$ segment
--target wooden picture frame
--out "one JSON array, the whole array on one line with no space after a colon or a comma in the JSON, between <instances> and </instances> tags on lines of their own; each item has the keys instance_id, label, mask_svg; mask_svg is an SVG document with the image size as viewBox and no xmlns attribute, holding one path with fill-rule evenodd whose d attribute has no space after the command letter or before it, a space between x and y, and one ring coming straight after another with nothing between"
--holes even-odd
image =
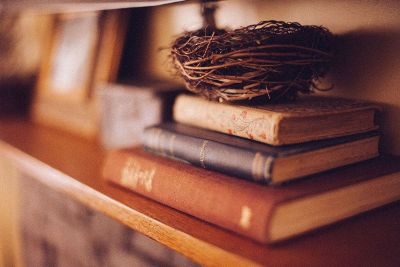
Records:
<instances>
[{"instance_id":1,"label":"wooden picture frame","mask_svg":"<svg viewBox=\"0 0 400 267\"><path fill-rule=\"evenodd\" d=\"M95 94L96 87L100 84L113 81L116 79L125 36L127 21L127 11L98 11L96 12L84 12L53 15L49 27L49 39L45 42L49 44L44 49L44 55L36 87L36 92L32 108L33 121L43 124L56 127L86 137L93 138L98 134L99 122Z\"/></svg>"}]
</instances>

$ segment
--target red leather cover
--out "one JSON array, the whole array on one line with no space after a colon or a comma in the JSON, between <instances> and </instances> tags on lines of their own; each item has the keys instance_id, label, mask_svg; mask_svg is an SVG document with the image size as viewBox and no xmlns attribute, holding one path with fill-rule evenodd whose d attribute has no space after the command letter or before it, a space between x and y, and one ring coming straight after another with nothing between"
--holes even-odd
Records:
<instances>
[{"instance_id":1,"label":"red leather cover","mask_svg":"<svg viewBox=\"0 0 400 267\"><path fill-rule=\"evenodd\" d=\"M252 183L244 180L234 179L226 175L198 168L184 163L153 155L144 151L140 146L131 150L122 150L110 152L106 160L103 171L103 175L106 179L126 188L181 211L206 221L220 226L263 243L268 243L268 225L272 215L274 207L286 201L299 199L308 195L320 193L355 183L360 181L375 178L387 174L400 171L400 157L385 157L368 161L322 174L281 186L268 186Z\"/></svg>"}]
</instances>

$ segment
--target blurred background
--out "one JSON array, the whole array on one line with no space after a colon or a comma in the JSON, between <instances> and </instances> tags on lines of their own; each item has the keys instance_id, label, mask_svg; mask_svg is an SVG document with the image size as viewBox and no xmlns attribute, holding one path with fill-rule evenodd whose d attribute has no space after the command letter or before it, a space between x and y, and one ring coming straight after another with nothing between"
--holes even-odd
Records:
<instances>
[{"instance_id":1,"label":"blurred background","mask_svg":"<svg viewBox=\"0 0 400 267\"><path fill-rule=\"evenodd\" d=\"M234 29L268 19L290 21L296 21L302 24L323 25L337 35L337 54L334 66L327 79L335 86L329 94L374 101L384 104L385 110L383 117L385 138L384 151L396 154L400 154L400 143L397 139L400 131L399 94L398 86L400 79L400 63L398 47L400 40L400 18L398 14L400 3L396 1L383 0L379 1L253 1L228 0L218 2L216 17L217 26ZM168 47L175 36L185 30L191 30L201 27L202 21L199 3L190 1L186 3L174 4L156 7L130 9L129 26L123 40L124 48L121 56L116 80L122 82L131 82L143 78L176 80L168 60ZM42 12L34 11L9 14L3 10L0 14L0 54L1 109L16 109L22 106L27 109L30 93L25 94L27 89L17 83L23 83L32 88L35 83L42 57L42 53L46 53L46 41L49 29L48 16Z\"/></svg>"},{"instance_id":2,"label":"blurred background","mask_svg":"<svg viewBox=\"0 0 400 267\"><path fill-rule=\"evenodd\" d=\"M382 116L384 140L383 147L384 152L400 155L400 92L398 88L400 83L400 2L387 0L369 0L331 1L303 0L263 1L227 0L217 2L216 19L218 27L236 28L256 23L262 20L280 20L325 26L337 36L337 53L333 67L325 82L334 84L334 88L326 94L373 101L382 104L384 108ZM50 227L65 227L61 222L63 217L56 212L48 213L42 209L67 210L72 217L84 217L73 223L84 225L89 220L100 227L109 227L123 232L128 230L110 222L100 215L92 214L77 203L61 202L55 207L42 207L50 199L38 199L39 193L33 195L23 188L33 188L30 192L44 190L37 185L28 184L29 179L24 179L24 184L19 183L21 175L11 164L0 157L0 266L24 266L25 259L40 264L27 266L53 266L55 245L61 247L63 242L51 240L55 235L42 236L34 231L41 226L33 221L42 219ZM203 26L199 2L189 1L183 3L173 4L157 7L146 7L124 10L127 14L126 28L124 33L110 41L121 45L121 52L113 57L118 57L115 77L106 81L114 84L135 85L138 81L149 80L166 80L174 84L179 83L168 61L168 47L175 36L185 30L193 30ZM53 23L54 13L50 13L45 9L22 10L18 9L9 10L2 8L0 12L0 114L7 117L11 114L29 114L38 93L38 78L46 67L49 49L49 40L54 38ZM168 263L178 266L194 264L182 259L174 261L172 252L167 252L168 256L162 260L150 260L156 255L149 255L140 263L152 266ZM94 253L99 261L91 264L102 264L112 252L102 253L101 249L109 251L100 246ZM29 224L19 223L19 208L30 210L26 218L30 218ZM85 259L80 262L75 262L73 266L93 266ZM122 241L124 234L120 240L115 241L116 247L131 241ZM31 252L36 250L51 256L46 257L38 252L35 259ZM98 84L91 84L94 91L101 87L100 79ZM64 267L74 263L66 261ZM47 218L46 216L61 216L57 218ZM82 230L77 235L86 231L82 225ZM63 198L58 196L50 196L56 199ZM74 6L74 10L79 10L79 6ZM58 236L60 241L64 237ZM145 252L137 254L147 255Z\"/></svg>"}]
</instances>

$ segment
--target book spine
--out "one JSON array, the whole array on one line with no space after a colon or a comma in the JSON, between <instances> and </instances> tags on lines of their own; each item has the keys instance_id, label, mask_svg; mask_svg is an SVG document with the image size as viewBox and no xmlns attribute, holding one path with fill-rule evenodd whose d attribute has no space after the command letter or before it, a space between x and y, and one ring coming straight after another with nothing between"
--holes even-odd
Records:
<instances>
[{"instance_id":1,"label":"book spine","mask_svg":"<svg viewBox=\"0 0 400 267\"><path fill-rule=\"evenodd\" d=\"M261 111L254 108L250 108L238 105L222 104L205 100L197 97L182 95L176 99L174 107L174 117L175 121L190 125L208 129L257 141L273 145L279 145L280 141L278 138L278 125L281 117L279 115L270 113L266 111Z\"/></svg>"},{"instance_id":2,"label":"book spine","mask_svg":"<svg viewBox=\"0 0 400 267\"><path fill-rule=\"evenodd\" d=\"M268 243L267 229L274 203L272 196L265 193L263 186L238 179L233 179L224 175L194 167L184 163L170 160L152 155L140 149L136 149L129 152L115 151L108 154L103 170L103 176L108 180L120 186L193 216L263 243Z\"/></svg>"},{"instance_id":3,"label":"book spine","mask_svg":"<svg viewBox=\"0 0 400 267\"><path fill-rule=\"evenodd\" d=\"M274 160L274 156L250 150L196 137L190 136L167 130L154 126L156 127L147 128L144 133L144 143L145 149L151 152L181 160L206 169L218 171L230 175L261 183L270 183L273 164Z\"/></svg>"}]
</instances>

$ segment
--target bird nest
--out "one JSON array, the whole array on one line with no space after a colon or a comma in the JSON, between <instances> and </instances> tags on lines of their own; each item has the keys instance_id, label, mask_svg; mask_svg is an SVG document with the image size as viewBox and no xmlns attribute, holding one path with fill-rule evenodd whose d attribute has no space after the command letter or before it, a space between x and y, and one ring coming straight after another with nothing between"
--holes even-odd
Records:
<instances>
[{"instance_id":1,"label":"bird nest","mask_svg":"<svg viewBox=\"0 0 400 267\"><path fill-rule=\"evenodd\" d=\"M257 99L269 100L282 99L293 99L300 93L309 93L319 88L319 79L327 73L332 56L332 44L333 36L325 27L311 26L303 26L298 23L289 23L278 21L264 21L257 24L230 31L206 28L191 32L186 32L176 39L171 48L171 57L178 72L184 79L188 89L211 100L230 101Z\"/></svg>"}]
</instances>

